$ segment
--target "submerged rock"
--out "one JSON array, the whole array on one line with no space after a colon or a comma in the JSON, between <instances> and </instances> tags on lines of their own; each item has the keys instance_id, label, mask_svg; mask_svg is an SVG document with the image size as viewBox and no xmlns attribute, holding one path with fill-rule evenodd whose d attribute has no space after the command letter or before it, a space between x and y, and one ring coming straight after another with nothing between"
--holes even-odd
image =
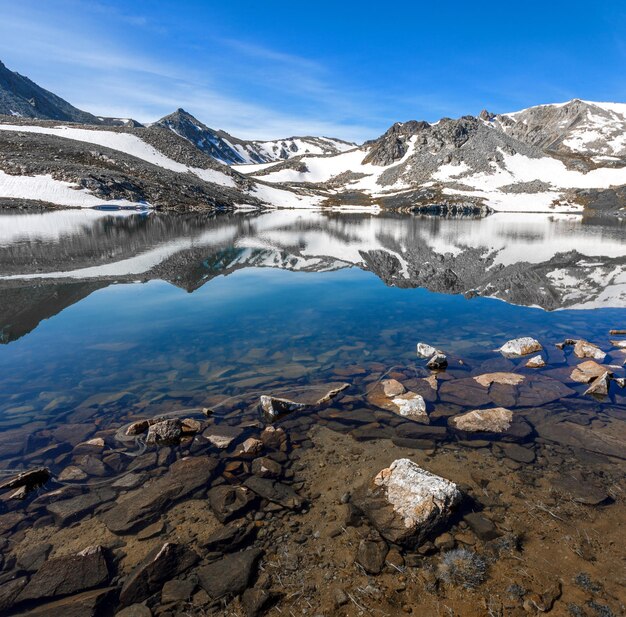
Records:
<instances>
[{"instance_id":1,"label":"submerged rock","mask_svg":"<svg viewBox=\"0 0 626 617\"><path fill-rule=\"evenodd\" d=\"M478 409L450 418L449 424L459 430L469 432L481 432L504 433L509 429L513 421L513 413L508 409L501 407L487 409Z\"/></svg>"},{"instance_id":2,"label":"submerged rock","mask_svg":"<svg viewBox=\"0 0 626 617\"><path fill-rule=\"evenodd\" d=\"M299 410L321 406L329 402L341 392L351 385L344 382L333 382L310 387L301 393L279 397L268 395L262 395L259 400L260 408L268 419L273 420L283 415Z\"/></svg>"},{"instance_id":3,"label":"submerged rock","mask_svg":"<svg viewBox=\"0 0 626 617\"><path fill-rule=\"evenodd\" d=\"M523 382L525 379L524 375L514 373L502 372L496 372L475 376L473 379L481 385L487 388L494 383L505 385L509 385L516 386Z\"/></svg>"},{"instance_id":4,"label":"submerged rock","mask_svg":"<svg viewBox=\"0 0 626 617\"><path fill-rule=\"evenodd\" d=\"M289 486L280 482L256 476L250 476L244 483L245 486L262 498L286 508L297 510L301 509L304 505L304 500Z\"/></svg>"},{"instance_id":5,"label":"submerged rock","mask_svg":"<svg viewBox=\"0 0 626 617\"><path fill-rule=\"evenodd\" d=\"M427 367L432 370L441 370L445 369L448 365L448 361L446 355L440 352L438 352L432 356L427 363Z\"/></svg>"},{"instance_id":6,"label":"submerged rock","mask_svg":"<svg viewBox=\"0 0 626 617\"><path fill-rule=\"evenodd\" d=\"M263 553L260 549L251 549L226 556L197 570L197 574L201 585L212 600L240 594L249 587L256 566Z\"/></svg>"},{"instance_id":7,"label":"submerged rock","mask_svg":"<svg viewBox=\"0 0 626 617\"><path fill-rule=\"evenodd\" d=\"M545 361L541 355L537 355L527 361L525 365L528 368L541 368L546 366L546 362Z\"/></svg>"},{"instance_id":8,"label":"submerged rock","mask_svg":"<svg viewBox=\"0 0 626 617\"><path fill-rule=\"evenodd\" d=\"M17 488L18 490L9 497L13 498L22 499L31 491L45 484L50 479L50 472L45 466L20 473L12 478L0 484L0 491Z\"/></svg>"},{"instance_id":9,"label":"submerged rock","mask_svg":"<svg viewBox=\"0 0 626 617\"><path fill-rule=\"evenodd\" d=\"M191 549L183 545L168 542L154 550L143 560L125 580L120 593L120 604L127 606L143 601L161 589L164 582L173 578L185 572L199 561L199 556Z\"/></svg>"},{"instance_id":10,"label":"submerged rock","mask_svg":"<svg viewBox=\"0 0 626 617\"><path fill-rule=\"evenodd\" d=\"M574 346L574 353L577 357L582 358L592 358L596 360L603 361L607 354L601 350L598 346L594 344L584 340L577 340Z\"/></svg>"},{"instance_id":11,"label":"submerged rock","mask_svg":"<svg viewBox=\"0 0 626 617\"><path fill-rule=\"evenodd\" d=\"M610 372L605 372L595 379L591 384L589 388L585 391L585 395L592 395L602 397L607 396L609 391L611 376Z\"/></svg>"},{"instance_id":12,"label":"submerged rock","mask_svg":"<svg viewBox=\"0 0 626 617\"><path fill-rule=\"evenodd\" d=\"M396 396L406 393L406 388L398 381L395 379L386 379L381 382L385 396L390 397L390 398Z\"/></svg>"},{"instance_id":13,"label":"submerged rock","mask_svg":"<svg viewBox=\"0 0 626 617\"><path fill-rule=\"evenodd\" d=\"M531 354L532 353L540 351L544 348L542 346L536 339L529 337L520 337L522 338L512 339L505 343L502 347L498 349L505 357L519 357Z\"/></svg>"},{"instance_id":14,"label":"submerged rock","mask_svg":"<svg viewBox=\"0 0 626 617\"><path fill-rule=\"evenodd\" d=\"M59 557L46 561L43 565L34 575L18 596L16 601L39 600L55 598L84 591L107 584L111 576L102 546L91 546L74 555Z\"/></svg>"},{"instance_id":15,"label":"submerged rock","mask_svg":"<svg viewBox=\"0 0 626 617\"><path fill-rule=\"evenodd\" d=\"M202 434L213 445L219 449L226 449L237 439L242 435L244 429L227 425L214 425L207 428Z\"/></svg>"},{"instance_id":16,"label":"submerged rock","mask_svg":"<svg viewBox=\"0 0 626 617\"><path fill-rule=\"evenodd\" d=\"M385 393L383 384L378 384L367 396L368 402L376 406L408 419L418 422L428 424L430 421L426 409L426 403L422 395L416 393L411 391L406 391L402 394L390 397Z\"/></svg>"},{"instance_id":17,"label":"submerged rock","mask_svg":"<svg viewBox=\"0 0 626 617\"><path fill-rule=\"evenodd\" d=\"M581 363L574 368L570 376L571 379L579 383L589 383L608 372L608 369L592 360Z\"/></svg>"},{"instance_id":18,"label":"submerged rock","mask_svg":"<svg viewBox=\"0 0 626 617\"><path fill-rule=\"evenodd\" d=\"M381 470L371 482L354 492L352 503L365 515L384 538L393 543L414 547L422 543L430 533L445 523L455 506L461 501L462 495L455 484L423 469L408 459L398 459L387 468Z\"/></svg>"},{"instance_id":19,"label":"submerged rock","mask_svg":"<svg viewBox=\"0 0 626 617\"><path fill-rule=\"evenodd\" d=\"M209 504L216 517L220 522L224 523L230 520L244 515L254 498L254 494L245 487L239 486L221 485L211 489L208 494Z\"/></svg>"},{"instance_id":20,"label":"submerged rock","mask_svg":"<svg viewBox=\"0 0 626 617\"><path fill-rule=\"evenodd\" d=\"M178 443L182 435L182 423L180 419L176 418L166 419L150 425L148 431L146 439L146 443L150 444L165 445L174 445Z\"/></svg>"}]
</instances>

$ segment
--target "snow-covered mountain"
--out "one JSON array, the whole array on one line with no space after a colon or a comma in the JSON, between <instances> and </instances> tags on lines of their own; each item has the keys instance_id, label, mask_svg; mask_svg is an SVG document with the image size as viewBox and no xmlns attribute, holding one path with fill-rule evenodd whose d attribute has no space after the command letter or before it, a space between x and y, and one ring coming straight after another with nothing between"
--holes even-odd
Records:
<instances>
[{"instance_id":1,"label":"snow-covered mountain","mask_svg":"<svg viewBox=\"0 0 626 617\"><path fill-rule=\"evenodd\" d=\"M626 105L595 104L576 101L558 106L543 106L516 113L497 116L484 111L479 117L467 116L456 119L445 118L435 123L413 121L395 124L380 137L350 151L332 156L305 155L271 166L236 167L243 172L271 183L311 188L326 196L326 204L354 204L395 208L409 208L440 203L452 204L467 203L484 205L498 211L563 212L581 211L586 207L623 213L626 206L626 155L623 144L626 137L626 123L622 111Z\"/></svg>"},{"instance_id":2,"label":"snow-covered mountain","mask_svg":"<svg viewBox=\"0 0 626 617\"><path fill-rule=\"evenodd\" d=\"M626 156L626 103L597 103L575 99L566 103L536 106L518 112L496 115L484 111L480 117L492 122L503 131L521 141L550 151L581 154L587 156L593 156L599 161L610 161L612 157L620 158Z\"/></svg>"},{"instance_id":3,"label":"snow-covered mountain","mask_svg":"<svg viewBox=\"0 0 626 617\"><path fill-rule=\"evenodd\" d=\"M236 164L267 163L285 160L301 154L336 154L356 147L356 144L347 142L337 139L322 137L292 137L284 139L269 141L252 141L239 139L223 131L211 129L183 109L179 109L173 113L158 120L155 124L169 129L188 140L199 149L219 161L229 165Z\"/></svg>"}]
</instances>

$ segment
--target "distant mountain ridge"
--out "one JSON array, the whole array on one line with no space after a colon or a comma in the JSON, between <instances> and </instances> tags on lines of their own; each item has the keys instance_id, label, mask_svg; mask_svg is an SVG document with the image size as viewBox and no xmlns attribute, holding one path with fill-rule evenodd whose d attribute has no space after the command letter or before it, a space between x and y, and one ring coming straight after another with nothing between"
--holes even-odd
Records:
<instances>
[{"instance_id":1,"label":"distant mountain ridge","mask_svg":"<svg viewBox=\"0 0 626 617\"><path fill-rule=\"evenodd\" d=\"M217 160L229 165L276 162L288 159L301 154L336 154L357 147L357 144L333 138L305 136L266 141L255 141L236 138L224 131L211 129L180 107L177 111L162 118L153 124L168 128Z\"/></svg>"},{"instance_id":2,"label":"distant mountain ridge","mask_svg":"<svg viewBox=\"0 0 626 617\"><path fill-rule=\"evenodd\" d=\"M209 127L181 108L146 127L132 120L97 117L74 106L0 64L0 148L0 199L44 199L51 194L43 177L60 182L73 182L85 189L79 204L89 208L95 194L100 198L168 207L169 201L184 193L184 204L172 204L173 208L209 207L219 204L284 207L357 206L411 211L422 208L474 209L516 212L593 212L626 217L626 103L598 103L576 99L564 103L543 105L501 115L484 111L477 115L429 122L412 120L393 124L382 136L359 145L333 138L307 136L265 141L241 139ZM56 205L76 205L76 192L59 183L53 190ZM111 150L86 152L83 146L68 144L68 139ZM54 125L58 121L77 123L70 127ZM168 179L155 172L160 168L167 169Z\"/></svg>"}]
</instances>

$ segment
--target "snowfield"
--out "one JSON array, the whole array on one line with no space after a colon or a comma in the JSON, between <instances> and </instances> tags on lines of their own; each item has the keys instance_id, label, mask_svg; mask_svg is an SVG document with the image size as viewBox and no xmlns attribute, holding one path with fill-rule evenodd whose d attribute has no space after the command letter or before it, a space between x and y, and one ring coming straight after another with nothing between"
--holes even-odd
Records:
<instances>
[{"instance_id":1,"label":"snowfield","mask_svg":"<svg viewBox=\"0 0 626 617\"><path fill-rule=\"evenodd\" d=\"M101 130L83 129L65 126L49 127L0 124L0 130L37 133L55 136L70 139L113 149L166 169L180 173L192 173L204 181L227 187L235 187L234 181L230 176L216 170L196 168L179 163L169 158L136 136L131 134Z\"/></svg>"},{"instance_id":2,"label":"snowfield","mask_svg":"<svg viewBox=\"0 0 626 617\"><path fill-rule=\"evenodd\" d=\"M101 206L110 206L122 208L147 208L150 204L133 202L126 200L104 200L93 195L86 190L76 188L71 183L53 179L50 175L28 176L18 176L6 174L0 170L0 198L38 200L61 206L80 208L93 208Z\"/></svg>"}]
</instances>

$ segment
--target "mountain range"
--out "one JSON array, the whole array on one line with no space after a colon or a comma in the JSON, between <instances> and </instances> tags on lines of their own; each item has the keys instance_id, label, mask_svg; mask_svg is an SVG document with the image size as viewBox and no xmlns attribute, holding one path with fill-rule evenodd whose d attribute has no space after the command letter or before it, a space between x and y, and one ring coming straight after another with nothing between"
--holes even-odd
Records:
<instances>
[{"instance_id":1,"label":"mountain range","mask_svg":"<svg viewBox=\"0 0 626 617\"><path fill-rule=\"evenodd\" d=\"M207 126L182 109L146 126L134 120L97 117L75 107L0 63L0 203L90 207L101 205L189 210L243 206L300 208L326 206L378 208L404 210L467 208L483 211L554 212L593 212L626 216L626 103L594 103L576 99L565 103L542 105L511 113L495 114L484 110L478 115L434 122L412 121L395 123L378 138L359 145L332 138L308 136L265 141L244 140Z\"/></svg>"}]
</instances>

